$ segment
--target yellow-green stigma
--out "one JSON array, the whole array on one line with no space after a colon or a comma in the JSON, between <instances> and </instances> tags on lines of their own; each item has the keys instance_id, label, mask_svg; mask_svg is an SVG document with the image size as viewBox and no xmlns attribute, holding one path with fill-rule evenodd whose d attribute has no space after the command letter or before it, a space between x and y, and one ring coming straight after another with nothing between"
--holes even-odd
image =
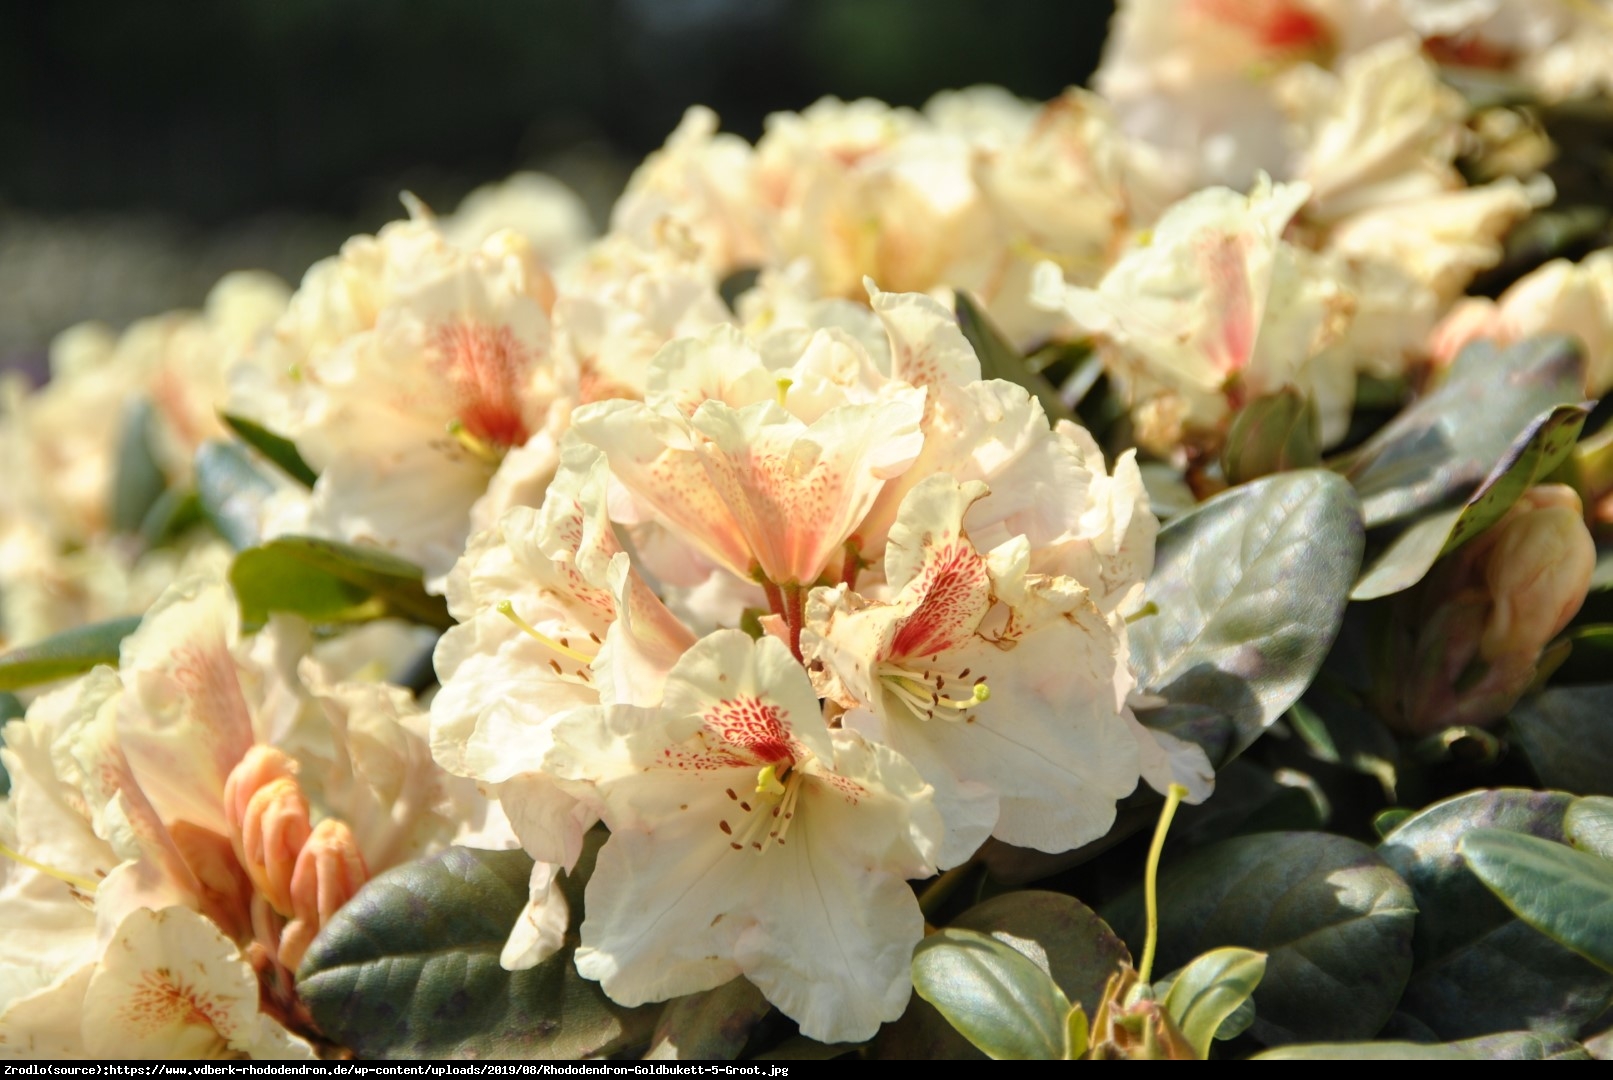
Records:
<instances>
[{"instance_id":1,"label":"yellow-green stigma","mask_svg":"<svg viewBox=\"0 0 1613 1080\"><path fill-rule=\"evenodd\" d=\"M758 794L764 794L779 795L784 793L786 787L778 778L776 774L776 766L770 765L764 767L759 771L757 785L754 791Z\"/></svg>"},{"instance_id":2,"label":"yellow-green stigma","mask_svg":"<svg viewBox=\"0 0 1613 1080\"><path fill-rule=\"evenodd\" d=\"M85 892L94 893L98 887L98 881L57 869L35 861L15 851L7 846L0 844L0 855L47 876L75 887Z\"/></svg>"},{"instance_id":3,"label":"yellow-green stigma","mask_svg":"<svg viewBox=\"0 0 1613 1080\"><path fill-rule=\"evenodd\" d=\"M777 403L781 408L785 406L787 392L793 384L793 380L784 376L779 376L776 380L776 399Z\"/></svg>"},{"instance_id":4,"label":"yellow-green stigma","mask_svg":"<svg viewBox=\"0 0 1613 1080\"><path fill-rule=\"evenodd\" d=\"M508 619L527 635L552 650L586 665L591 664L594 658L571 647L567 643L550 638L539 631L515 612L510 600L503 600L497 606L497 611Z\"/></svg>"},{"instance_id":5,"label":"yellow-green stigma","mask_svg":"<svg viewBox=\"0 0 1613 1080\"><path fill-rule=\"evenodd\" d=\"M502 461L503 455L497 447L471 433L459 419L452 419L446 426L447 433L459 445L474 457L487 464L496 466Z\"/></svg>"}]
</instances>

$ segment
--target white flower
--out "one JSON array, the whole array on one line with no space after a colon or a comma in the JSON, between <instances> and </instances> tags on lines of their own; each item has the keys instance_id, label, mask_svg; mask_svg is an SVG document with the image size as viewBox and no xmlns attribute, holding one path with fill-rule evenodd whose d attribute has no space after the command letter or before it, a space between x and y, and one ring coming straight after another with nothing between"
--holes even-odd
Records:
<instances>
[{"instance_id":1,"label":"white flower","mask_svg":"<svg viewBox=\"0 0 1613 1080\"><path fill-rule=\"evenodd\" d=\"M672 669L658 710L617 707L595 715L574 714L557 724L550 767L565 777L593 782L612 830L588 887L578 969L622 1004L638 1004L711 988L743 973L812 1038L827 1042L865 1039L903 1012L910 996L909 961L924 924L906 879L933 874L941 827L928 787L900 757L847 731L829 731L806 673L781 642L724 629L697 642Z\"/></svg>"}]
</instances>

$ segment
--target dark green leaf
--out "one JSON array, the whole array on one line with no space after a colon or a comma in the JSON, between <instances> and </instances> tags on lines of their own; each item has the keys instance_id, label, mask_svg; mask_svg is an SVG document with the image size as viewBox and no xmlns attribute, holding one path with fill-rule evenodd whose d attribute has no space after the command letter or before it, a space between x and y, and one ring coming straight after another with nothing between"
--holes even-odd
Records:
<instances>
[{"instance_id":1,"label":"dark green leaf","mask_svg":"<svg viewBox=\"0 0 1613 1080\"><path fill-rule=\"evenodd\" d=\"M1373 817L1373 831L1381 838L1385 837L1401 824L1416 813L1413 809L1402 807L1391 807L1381 811Z\"/></svg>"},{"instance_id":2,"label":"dark green leaf","mask_svg":"<svg viewBox=\"0 0 1613 1080\"><path fill-rule=\"evenodd\" d=\"M1068 1000L1083 1007L1089 1016L1095 1013L1109 978L1132 961L1125 944L1097 914L1074 898L1063 894L1037 890L1022 890L1001 895L978 904L955 919L951 926L987 934L1044 961L1053 979Z\"/></svg>"},{"instance_id":3,"label":"dark green leaf","mask_svg":"<svg viewBox=\"0 0 1613 1080\"><path fill-rule=\"evenodd\" d=\"M750 981L742 976L711 990L674 999L663 1008L646 1059L657 1060L734 1060L744 1047L756 1025L769 1011L770 1005Z\"/></svg>"},{"instance_id":4,"label":"dark green leaf","mask_svg":"<svg viewBox=\"0 0 1613 1080\"><path fill-rule=\"evenodd\" d=\"M1565 839L1562 820L1574 797L1561 793L1506 790L1472 792L1434 805L1404 821L1379 846L1384 857L1411 885L1417 905L1413 974L1399 1007L1443 1039L1460 1038L1524 1029L1572 1038L1613 1001L1613 977L1521 922L1468 870L1456 847L1461 837L1475 828L1497 828L1559 842Z\"/></svg>"},{"instance_id":5,"label":"dark green leaf","mask_svg":"<svg viewBox=\"0 0 1613 1080\"><path fill-rule=\"evenodd\" d=\"M1402 591L1421 580L1440 557L1447 555L1500 520L1528 488L1542 481L1568 457L1590 411L1582 405L1563 405L1538 417L1517 439L1462 507L1448 510L1418 522L1397 538L1356 586L1351 595L1354 600L1373 599Z\"/></svg>"},{"instance_id":6,"label":"dark green leaf","mask_svg":"<svg viewBox=\"0 0 1613 1080\"><path fill-rule=\"evenodd\" d=\"M0 692L0 749L4 748L3 728L5 723L25 716L26 709L15 695L8 692ZM0 799L10 793L10 780L8 771L5 766L4 759L0 756Z\"/></svg>"},{"instance_id":7,"label":"dark green leaf","mask_svg":"<svg viewBox=\"0 0 1613 1080\"><path fill-rule=\"evenodd\" d=\"M1266 973L1254 995L1257 1014L1250 1033L1268 1044L1306 1039L1350 1039L1374 1036L1392 1013L1411 967L1411 936L1415 909L1407 885L1368 847L1345 837L1313 832L1287 832L1242 836L1201 849L1166 865L1159 878L1160 934L1157 963L1168 969L1183 966L1202 953L1221 946L1238 946L1267 953ZM1135 947L1143 936L1140 888L1121 898L1113 907L1111 922Z\"/></svg>"},{"instance_id":8,"label":"dark green leaf","mask_svg":"<svg viewBox=\"0 0 1613 1080\"><path fill-rule=\"evenodd\" d=\"M272 432L253 421L243 417L221 412L220 419L245 442L290 476L307 487L312 488L318 475L304 460L293 442Z\"/></svg>"},{"instance_id":9,"label":"dark green leaf","mask_svg":"<svg viewBox=\"0 0 1613 1080\"><path fill-rule=\"evenodd\" d=\"M260 506L274 491L273 482L259 470L243 446L218 440L202 443L194 459L197 494L205 518L234 549L242 550L256 543L260 535Z\"/></svg>"},{"instance_id":10,"label":"dark green leaf","mask_svg":"<svg viewBox=\"0 0 1613 1080\"><path fill-rule=\"evenodd\" d=\"M1583 795L1613 795L1613 722L1613 684L1553 687L1515 707L1508 721L1511 738L1524 752L1544 786Z\"/></svg>"},{"instance_id":11,"label":"dark green leaf","mask_svg":"<svg viewBox=\"0 0 1613 1080\"><path fill-rule=\"evenodd\" d=\"M1576 800L1570 805L1565 815L1564 824L1565 833L1574 846L1613 862L1613 798L1602 796L1594 796Z\"/></svg>"},{"instance_id":12,"label":"dark green leaf","mask_svg":"<svg viewBox=\"0 0 1613 1080\"><path fill-rule=\"evenodd\" d=\"M421 568L382 551L308 537L284 536L239 553L229 575L241 608L243 624L251 629L262 626L272 612L289 612L315 623L334 623L370 619L390 614L444 630L453 624L443 599L424 592Z\"/></svg>"},{"instance_id":13,"label":"dark green leaf","mask_svg":"<svg viewBox=\"0 0 1613 1080\"><path fill-rule=\"evenodd\" d=\"M138 531L145 516L167 487L167 479L156 459L156 437L154 408L148 399L140 398L127 405L121 417L115 473L111 492L110 523L115 532L130 533Z\"/></svg>"},{"instance_id":14,"label":"dark green leaf","mask_svg":"<svg viewBox=\"0 0 1613 1080\"><path fill-rule=\"evenodd\" d=\"M1049 420L1056 422L1061 419L1076 420L1075 416L1045 377L1031 370L1021 352L1013 346L967 293L959 290L955 295L955 312L962 332L980 359L982 379L1002 379L1023 387L1040 401Z\"/></svg>"},{"instance_id":15,"label":"dark green leaf","mask_svg":"<svg viewBox=\"0 0 1613 1080\"><path fill-rule=\"evenodd\" d=\"M831 1060L858 1052L865 1044L853 1044L847 1043L823 1044L799 1034L787 1039L776 1047L747 1059L756 1061Z\"/></svg>"},{"instance_id":16,"label":"dark green leaf","mask_svg":"<svg viewBox=\"0 0 1613 1080\"><path fill-rule=\"evenodd\" d=\"M1568 846L1532 836L1495 829L1474 829L1462 837L1458 848L1471 870L1523 921L1592 962L1613 973L1613 862Z\"/></svg>"},{"instance_id":17,"label":"dark green leaf","mask_svg":"<svg viewBox=\"0 0 1613 1080\"><path fill-rule=\"evenodd\" d=\"M1563 649L1563 655L1549 672L1549 680L1553 685L1599 683L1604 682L1613 667L1613 624L1597 623L1573 626L1551 647ZM1545 653L1540 668L1545 669ZM1550 786L1559 787L1564 785L1554 783ZM1546 681L1537 677L1537 682Z\"/></svg>"},{"instance_id":18,"label":"dark green leaf","mask_svg":"<svg viewBox=\"0 0 1613 1080\"><path fill-rule=\"evenodd\" d=\"M562 882L573 915L565 946L554 956L533 968L508 973L498 963L506 938L527 900L531 859L518 850L493 852L454 847L428 859L396 868L376 877L328 923L311 947L298 975L298 993L324 1033L362 1058L389 1059L460 1057L499 1058L577 1058L607 1055L647 1039L659 1010L655 1007L627 1009L608 1000L597 984L578 975L572 962L581 916L582 889L599 843L596 832L573 873Z\"/></svg>"},{"instance_id":19,"label":"dark green leaf","mask_svg":"<svg viewBox=\"0 0 1613 1080\"><path fill-rule=\"evenodd\" d=\"M83 673L100 664L118 665L120 642L140 625L141 617L137 615L75 628L0 655L0 690L9 691L49 682Z\"/></svg>"},{"instance_id":20,"label":"dark green leaf","mask_svg":"<svg viewBox=\"0 0 1613 1080\"><path fill-rule=\"evenodd\" d=\"M1316 466L1321 462L1320 444L1320 424L1314 401L1290 386L1275 393L1256 398L1240 410L1230 426L1222 451L1222 467L1229 483L1237 485L1277 472Z\"/></svg>"},{"instance_id":21,"label":"dark green leaf","mask_svg":"<svg viewBox=\"0 0 1613 1080\"><path fill-rule=\"evenodd\" d=\"M1200 1060L1207 1060L1211 1046L1223 1024L1251 999L1265 972L1267 958L1262 953L1242 948L1221 948L1212 950L1196 958L1173 976L1163 994L1156 986L1156 995L1171 1018L1193 1046Z\"/></svg>"},{"instance_id":22,"label":"dark green leaf","mask_svg":"<svg viewBox=\"0 0 1613 1080\"><path fill-rule=\"evenodd\" d=\"M914 991L937 1009L968 1040L994 1060L1048 1060L1065 1056L1065 1019L1071 1004L1050 976L1023 954L988 934L950 928L926 937L915 950L912 966Z\"/></svg>"},{"instance_id":23,"label":"dark green leaf","mask_svg":"<svg viewBox=\"0 0 1613 1080\"><path fill-rule=\"evenodd\" d=\"M1395 798L1399 752L1395 737L1375 714L1345 694L1318 682L1289 712L1289 722L1314 758L1324 762L1341 765L1377 779L1387 798Z\"/></svg>"},{"instance_id":24,"label":"dark green leaf","mask_svg":"<svg viewBox=\"0 0 1613 1080\"><path fill-rule=\"evenodd\" d=\"M1369 528L1399 520L1452 498L1465 497L1503 459L1533 438L1534 430L1557 406L1581 404L1585 381L1585 359L1573 339L1556 335L1528 339L1501 351L1488 341L1471 344L1457 358L1443 384L1388 423L1342 466L1361 496L1363 517Z\"/></svg>"},{"instance_id":25,"label":"dark green leaf","mask_svg":"<svg viewBox=\"0 0 1613 1080\"><path fill-rule=\"evenodd\" d=\"M1356 499L1348 484L1324 470L1304 470L1276 475L1227 491L1167 525L1160 533L1146 596L1159 612L1132 625L1130 635L1132 658L1142 686L1174 703L1205 706L1229 716L1237 729L1232 754L1241 751L1294 702L1310 683L1337 633L1350 589L1359 570L1363 539Z\"/></svg>"}]
</instances>

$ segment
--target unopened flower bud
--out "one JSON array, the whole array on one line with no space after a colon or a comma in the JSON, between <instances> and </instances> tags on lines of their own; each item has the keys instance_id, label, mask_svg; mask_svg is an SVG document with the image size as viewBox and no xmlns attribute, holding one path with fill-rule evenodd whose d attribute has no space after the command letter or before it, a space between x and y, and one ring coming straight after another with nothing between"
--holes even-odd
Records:
<instances>
[{"instance_id":1,"label":"unopened flower bud","mask_svg":"<svg viewBox=\"0 0 1613 1080\"><path fill-rule=\"evenodd\" d=\"M1509 654L1535 657L1572 619L1585 599L1596 560L1595 545L1584 522L1580 497L1566 485L1544 485L1531 490L1495 529L1497 534L1486 561L1484 575L1492 605L1480 642L1480 656L1492 663Z\"/></svg>"},{"instance_id":2,"label":"unopened flower bud","mask_svg":"<svg viewBox=\"0 0 1613 1080\"><path fill-rule=\"evenodd\" d=\"M346 903L351 899L368 879L368 870L353 833L345 823L335 819L325 819L315 828L298 856L291 882L291 903L294 917L281 934L280 961L294 972L319 929Z\"/></svg>"},{"instance_id":3,"label":"unopened flower bud","mask_svg":"<svg viewBox=\"0 0 1613 1080\"><path fill-rule=\"evenodd\" d=\"M1466 346L1478 340L1501 337L1502 314L1493 299L1480 298L1465 298L1454 305L1444 319L1438 323L1430 333L1427 343L1428 356L1440 368L1448 367Z\"/></svg>"},{"instance_id":4,"label":"unopened flower bud","mask_svg":"<svg viewBox=\"0 0 1613 1080\"><path fill-rule=\"evenodd\" d=\"M237 855L256 889L282 916L292 915L291 890L292 878L298 857L311 832L308 803L295 779L283 775L255 789L248 799L238 825L232 821L232 838Z\"/></svg>"},{"instance_id":5,"label":"unopened flower bud","mask_svg":"<svg viewBox=\"0 0 1613 1080\"><path fill-rule=\"evenodd\" d=\"M246 814L248 804L254 793L273 780L294 777L297 771L295 762L280 750L265 745L253 745L231 771L226 780L223 797L226 819L232 833L239 833Z\"/></svg>"},{"instance_id":6,"label":"unopened flower bud","mask_svg":"<svg viewBox=\"0 0 1613 1080\"><path fill-rule=\"evenodd\" d=\"M1415 592L1403 595L1399 623L1409 635L1386 654L1394 658L1378 695L1385 718L1400 731L1418 737L1454 726L1490 724L1507 713L1534 680L1541 652L1575 615L1586 595L1595 561L1594 543L1582 519L1579 495L1564 485L1543 485L1525 493L1503 519L1440 564Z\"/></svg>"}]
</instances>

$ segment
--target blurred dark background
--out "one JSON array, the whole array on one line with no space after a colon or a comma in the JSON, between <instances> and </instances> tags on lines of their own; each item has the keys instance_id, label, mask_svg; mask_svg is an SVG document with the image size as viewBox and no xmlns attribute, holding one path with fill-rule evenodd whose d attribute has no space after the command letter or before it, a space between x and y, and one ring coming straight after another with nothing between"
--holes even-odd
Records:
<instances>
[{"instance_id":1,"label":"blurred dark background","mask_svg":"<svg viewBox=\"0 0 1613 1080\"><path fill-rule=\"evenodd\" d=\"M802 108L826 94L918 105L938 90L991 82L1036 99L1086 81L1096 64L1113 3L1058 0L707 0L399 0L169 0L141 4L54 0L0 4L0 359L37 358L51 334L90 316L118 325L143 314L198 303L213 280L229 269L257 265L291 279L347 237L401 215L396 193L407 186L436 208L451 209L470 188L525 167L551 172L579 190L600 222L634 164L663 141L690 103L713 106L729 129L754 140L768 112Z\"/></svg>"}]
</instances>

